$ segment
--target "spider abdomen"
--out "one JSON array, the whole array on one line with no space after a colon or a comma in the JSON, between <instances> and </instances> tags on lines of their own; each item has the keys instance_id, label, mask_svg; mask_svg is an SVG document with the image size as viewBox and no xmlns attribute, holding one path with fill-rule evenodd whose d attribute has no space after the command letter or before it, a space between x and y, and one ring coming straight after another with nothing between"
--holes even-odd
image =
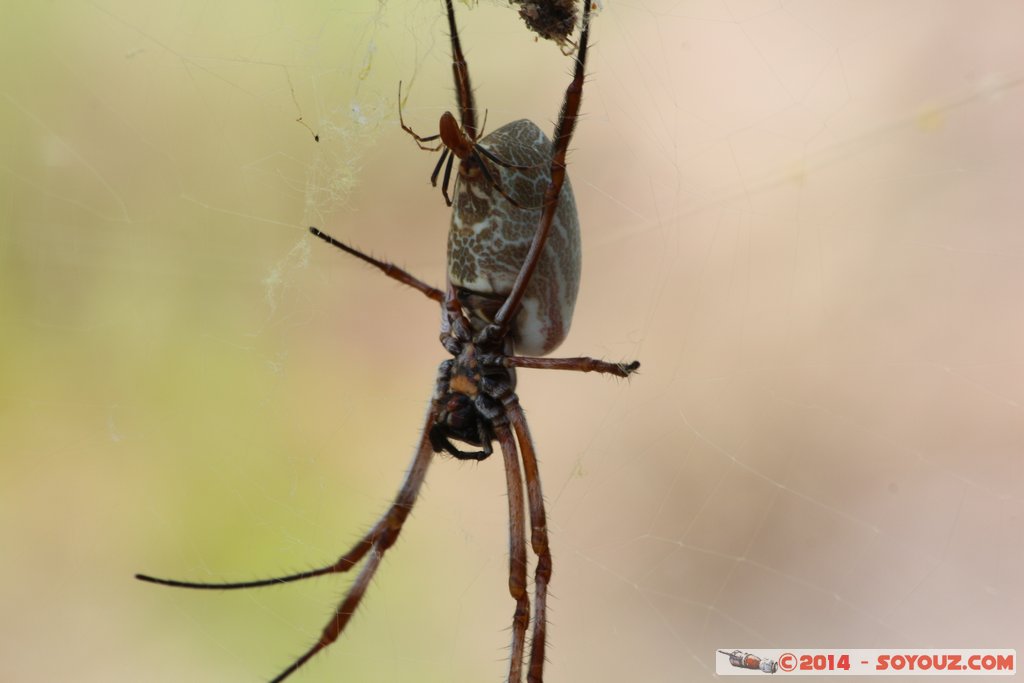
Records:
<instances>
[{"instance_id":1,"label":"spider abdomen","mask_svg":"<svg viewBox=\"0 0 1024 683\"><path fill-rule=\"evenodd\" d=\"M448 242L448 272L452 283L460 290L460 299L477 325L487 323L512 288L540 223L544 193L550 180L551 142L542 130L531 121L523 119L503 126L475 143L505 163L486 162L495 182L489 181L478 167L479 162L471 158L461 161ZM571 186L567 177L561 191L550 234L511 329L517 352L529 355L546 355L555 349L568 335L580 280L581 256L579 220Z\"/></svg>"}]
</instances>

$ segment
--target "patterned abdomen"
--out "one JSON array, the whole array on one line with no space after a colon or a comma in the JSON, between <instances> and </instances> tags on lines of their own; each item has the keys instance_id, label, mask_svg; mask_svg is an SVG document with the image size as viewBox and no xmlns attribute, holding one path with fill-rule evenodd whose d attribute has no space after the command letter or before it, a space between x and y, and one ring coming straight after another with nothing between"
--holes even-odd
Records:
<instances>
[{"instance_id":1,"label":"patterned abdomen","mask_svg":"<svg viewBox=\"0 0 1024 683\"><path fill-rule=\"evenodd\" d=\"M448 271L451 283L462 290L459 297L477 323L488 322L511 290L540 222L543 197L550 178L551 142L539 127L525 119L506 124L476 143L516 169L487 160L488 168L504 192L516 201L516 207L468 159L462 162L453 203L453 213L448 242ZM521 308L511 327L516 351L525 355L546 355L555 349L567 336L579 287L581 256L579 222L571 184L566 176L547 243L523 298Z\"/></svg>"}]
</instances>

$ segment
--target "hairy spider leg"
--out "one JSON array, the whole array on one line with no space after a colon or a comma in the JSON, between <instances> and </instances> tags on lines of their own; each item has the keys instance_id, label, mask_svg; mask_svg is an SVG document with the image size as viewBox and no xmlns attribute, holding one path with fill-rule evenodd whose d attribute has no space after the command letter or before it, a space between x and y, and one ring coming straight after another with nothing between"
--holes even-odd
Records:
<instances>
[{"instance_id":1,"label":"hairy spider leg","mask_svg":"<svg viewBox=\"0 0 1024 683\"><path fill-rule=\"evenodd\" d=\"M443 146L443 142L434 146L426 145L423 143L432 142L438 140L441 136L437 134L429 136L420 136L410 127L405 123L402 111L402 97L401 93L402 85L401 79L398 86L398 109L401 128L414 138L421 150L432 152L438 152Z\"/></svg>"},{"instance_id":2,"label":"hairy spider leg","mask_svg":"<svg viewBox=\"0 0 1024 683\"><path fill-rule=\"evenodd\" d=\"M446 6L452 50L452 66L462 129L470 140L474 141L478 139L478 132L476 126L476 110L467 63L463 54L455 19L455 15L452 0L446 0Z\"/></svg>"},{"instance_id":3,"label":"hairy spider leg","mask_svg":"<svg viewBox=\"0 0 1024 683\"><path fill-rule=\"evenodd\" d=\"M509 591L516 604L512 624L512 640L510 650L510 665L508 681L517 683L522 680L522 668L524 656L526 636L530 618L530 604L527 592L526 577L528 559L525 540L525 505L523 493L523 486L516 443L506 423L495 425L495 432L503 457L507 482L509 517Z\"/></svg>"},{"instance_id":4,"label":"hairy spider leg","mask_svg":"<svg viewBox=\"0 0 1024 683\"><path fill-rule=\"evenodd\" d=\"M640 368L639 360L628 363L613 363L588 357L552 358L513 355L503 357L502 362L506 367L559 370L566 370L580 372L595 372L613 375L624 378L628 378Z\"/></svg>"},{"instance_id":5,"label":"hairy spider leg","mask_svg":"<svg viewBox=\"0 0 1024 683\"><path fill-rule=\"evenodd\" d=\"M315 236L343 251L379 269L386 275L408 286L421 292L430 299L442 304L445 294L440 290L430 286L401 268L389 262L381 261L330 236L315 227L311 226L309 230Z\"/></svg>"},{"instance_id":6,"label":"hairy spider leg","mask_svg":"<svg viewBox=\"0 0 1024 683\"><path fill-rule=\"evenodd\" d=\"M554 134L549 182L545 193L540 223L512 288L491 324L482 329L475 341L484 346L506 338L512 321L518 312L527 286L534 273L550 233L566 173L566 157L581 104L589 36L590 0L584 0L580 46L572 81L567 89ZM546 515L536 457L525 418L516 396L510 387L502 398L505 416L511 423L522 450L522 460L525 471L532 533L531 544L537 558L534 585L533 631L527 677L528 683L542 683L546 646L546 608L547 592L552 572L552 561L547 532ZM521 666L516 655L517 644L525 637L520 630L526 626L514 619L509 683L519 683ZM510 553L513 557L510 578L510 589L517 602L517 618L521 607L525 602L525 595L517 596L515 545L516 540L513 534L510 538ZM507 425L494 425L505 457L515 445L507 432ZM513 513L510 500L510 514L521 514L521 507ZM513 528L510 518L510 535Z\"/></svg>"},{"instance_id":7,"label":"hairy spider leg","mask_svg":"<svg viewBox=\"0 0 1024 683\"><path fill-rule=\"evenodd\" d=\"M316 570L256 581L228 583L215 583L187 582L157 578L139 573L136 578L147 582L176 587L229 590L265 586L331 574L346 572L368 555L366 563L334 612L316 643L270 682L277 683L283 681L319 652L337 640L361 601L385 553L396 541L410 512L415 504L434 454L429 435L430 428L441 410L435 398L428 414L417 451L413 458L403 483L392 505L379 519L372 529L345 554L334 563Z\"/></svg>"},{"instance_id":8,"label":"hairy spider leg","mask_svg":"<svg viewBox=\"0 0 1024 683\"><path fill-rule=\"evenodd\" d=\"M508 332L509 326L519 310L522 298L536 268L550 233L559 198L566 174L566 156L576 123L581 104L588 47L591 0L585 0L580 41L573 78L566 91L561 110L554 133L550 174L550 180L543 201L543 210L538 229L511 290L495 317L494 324L484 330L484 339L503 338Z\"/></svg>"},{"instance_id":9,"label":"hairy spider leg","mask_svg":"<svg viewBox=\"0 0 1024 683\"><path fill-rule=\"evenodd\" d=\"M509 368L548 369L581 372L594 372L628 378L640 368L640 361L633 361L629 363L615 363L589 357L553 358L512 355L501 357L500 363ZM331 245L377 268L385 275L403 284L421 292L430 299L439 303L444 301L445 293L427 284L420 279L390 262L379 260L337 239L313 226L309 226L310 233ZM481 355L481 362L494 364L499 362L496 357Z\"/></svg>"},{"instance_id":10,"label":"hairy spider leg","mask_svg":"<svg viewBox=\"0 0 1024 683\"><path fill-rule=\"evenodd\" d=\"M545 660L547 619L546 614L547 591L552 572L552 560L548 537L545 508L538 465L534 448L523 411L515 394L511 394L504 399L506 413L521 447L531 522L531 545L537 560L534 579L534 609L530 659L527 677L528 683L541 683L543 679L543 668Z\"/></svg>"}]
</instances>

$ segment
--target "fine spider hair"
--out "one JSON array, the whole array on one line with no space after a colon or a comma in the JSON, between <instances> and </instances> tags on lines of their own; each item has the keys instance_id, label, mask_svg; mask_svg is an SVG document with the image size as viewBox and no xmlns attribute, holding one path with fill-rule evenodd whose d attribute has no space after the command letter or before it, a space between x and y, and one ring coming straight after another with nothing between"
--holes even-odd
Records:
<instances>
[{"instance_id":1,"label":"fine spider hair","mask_svg":"<svg viewBox=\"0 0 1024 683\"><path fill-rule=\"evenodd\" d=\"M457 459L482 461L491 455L496 440L503 456L509 505L509 591L514 601L508 683L521 683L528 630L532 622L529 658L525 665L528 683L542 683L546 649L547 595L552 569L545 509L534 443L515 390L517 368L560 369L628 377L639 368L639 362L611 363L591 358L545 358L567 335L579 281L579 222L566 172L566 157L581 105L589 36L590 2L585 0L577 59L551 142L529 121L515 121L480 139L468 70L458 37L452 0L446 0L460 125L449 111L442 115L439 135L422 138L401 123L423 149L445 150L432 175L432 183L447 158L443 189L447 203L454 205L448 248L448 276L444 291L433 287L395 265L372 257L311 226L311 234L369 264L441 305L440 343L452 357L441 362L418 446L395 500L369 531L335 562L316 569L255 581L216 583L173 580L138 574L137 579L166 586L212 590L256 588L346 572L363 562L361 570L325 626L319 639L271 681L281 682L338 639L360 603L386 552L396 541L416 501L435 453L446 452ZM530 545L536 558L532 610L527 588L526 512L531 528ZM499 233L493 242L464 240L462 233L479 231L482 224ZM447 193L452 162L460 159L454 201ZM535 355L517 355L516 348ZM425 144L440 139L437 148ZM504 188L518 192L514 199Z\"/></svg>"}]
</instances>

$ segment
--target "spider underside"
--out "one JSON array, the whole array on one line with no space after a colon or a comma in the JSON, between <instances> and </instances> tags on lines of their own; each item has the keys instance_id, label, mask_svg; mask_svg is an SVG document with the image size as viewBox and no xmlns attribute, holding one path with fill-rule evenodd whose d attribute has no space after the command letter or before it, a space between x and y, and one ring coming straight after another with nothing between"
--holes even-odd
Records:
<instances>
[{"instance_id":1,"label":"spider underside","mask_svg":"<svg viewBox=\"0 0 1024 683\"><path fill-rule=\"evenodd\" d=\"M541 157L489 150L499 132L525 122L511 123L481 140L476 124L476 110L455 22L452 0L446 0L460 120L447 112L441 119L439 136L420 137L402 122L402 126L423 149L443 152L430 180L435 184L446 161L442 192L454 209L449 242L449 275L445 290L436 289L390 263L376 259L312 227L312 234L377 268L390 277L417 290L442 306L441 343L452 357L440 363L432 397L416 453L392 505L350 550L332 564L312 570L258 581L222 583L191 582L137 575L140 580L176 587L217 590L255 588L345 572L364 562L358 574L317 641L270 682L283 681L342 634L387 551L395 542L417 498L435 453L445 452L458 459L483 460L491 455L496 440L503 457L508 491L510 552L509 591L515 602L508 683L521 683L527 632L532 620L532 638L526 670L528 683L542 683L545 658L547 589L552 569L543 496L534 446L516 391L516 368L562 369L627 377L638 369L640 363L616 364L589 358L543 358L566 337L579 281L579 226L564 164L580 107L588 43L590 3L585 1L575 68L551 142L540 132ZM530 545L536 558L532 611L527 589L526 511L531 527ZM459 158L454 203L447 192L454 159ZM535 191L523 191L522 177L535 185ZM482 237L497 232L499 237L489 243ZM516 355L517 348L537 355ZM424 144L440 140L436 148Z\"/></svg>"}]
</instances>

